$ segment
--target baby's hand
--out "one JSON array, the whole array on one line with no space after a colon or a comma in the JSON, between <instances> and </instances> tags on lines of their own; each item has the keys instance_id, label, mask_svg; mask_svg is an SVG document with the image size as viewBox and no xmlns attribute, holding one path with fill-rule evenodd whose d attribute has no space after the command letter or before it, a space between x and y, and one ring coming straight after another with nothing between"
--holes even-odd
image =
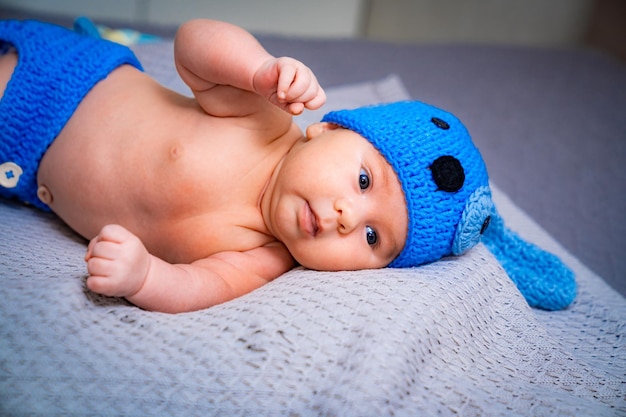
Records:
<instances>
[{"instance_id":1,"label":"baby's hand","mask_svg":"<svg viewBox=\"0 0 626 417\"><path fill-rule=\"evenodd\" d=\"M89 275L87 282L87 287L94 292L109 296L128 297L137 293L145 282L150 266L151 257L139 238L121 226L115 225L109 225L104 227L96 237L90 241L85 258Z\"/></svg>"},{"instance_id":2,"label":"baby's hand","mask_svg":"<svg viewBox=\"0 0 626 417\"><path fill-rule=\"evenodd\" d=\"M282 109L296 115L301 114L305 107L312 110L320 108L326 102L326 95L310 68L299 61L288 57L270 59L256 71L253 81L255 91Z\"/></svg>"}]
</instances>

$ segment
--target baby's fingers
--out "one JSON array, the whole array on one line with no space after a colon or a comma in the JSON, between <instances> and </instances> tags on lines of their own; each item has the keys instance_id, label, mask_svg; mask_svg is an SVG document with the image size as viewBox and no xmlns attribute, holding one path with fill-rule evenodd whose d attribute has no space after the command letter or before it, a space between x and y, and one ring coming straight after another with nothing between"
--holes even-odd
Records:
<instances>
[{"instance_id":1,"label":"baby's fingers","mask_svg":"<svg viewBox=\"0 0 626 417\"><path fill-rule=\"evenodd\" d=\"M89 276L86 283L90 290L103 295L120 297L127 296L136 292L142 281L138 283L133 277L132 272L126 263L115 257L115 253L110 253L108 248L98 245L94 247L93 254L87 261L87 269Z\"/></svg>"},{"instance_id":2,"label":"baby's fingers","mask_svg":"<svg viewBox=\"0 0 626 417\"><path fill-rule=\"evenodd\" d=\"M94 256L91 256L87 261L87 269L89 276L86 283L88 288L92 291L101 294L109 296L114 296L118 295L116 291L118 284L116 280L111 277L115 275L115 265L112 260Z\"/></svg>"},{"instance_id":3,"label":"baby's fingers","mask_svg":"<svg viewBox=\"0 0 626 417\"><path fill-rule=\"evenodd\" d=\"M319 87L317 89L309 91L301 96L291 100L287 104L287 110L291 113L295 115L299 115L306 108L312 110L318 109L324 105L326 101L326 96L324 91Z\"/></svg>"},{"instance_id":4,"label":"baby's fingers","mask_svg":"<svg viewBox=\"0 0 626 417\"><path fill-rule=\"evenodd\" d=\"M88 247L85 255L84 260L87 261L92 257L93 246L95 245L97 238L98 237L91 239L88 245Z\"/></svg>"},{"instance_id":5,"label":"baby's fingers","mask_svg":"<svg viewBox=\"0 0 626 417\"><path fill-rule=\"evenodd\" d=\"M94 243L90 243L88 251L89 251L89 259L97 258L109 260L113 260L120 257L121 246L119 243L107 241L98 241Z\"/></svg>"},{"instance_id":6,"label":"baby's fingers","mask_svg":"<svg viewBox=\"0 0 626 417\"><path fill-rule=\"evenodd\" d=\"M312 91L318 88L317 82L315 78L308 68L297 68L291 82L286 91L286 100L291 102L298 101L302 102L306 101L306 96L311 94Z\"/></svg>"},{"instance_id":7,"label":"baby's fingers","mask_svg":"<svg viewBox=\"0 0 626 417\"><path fill-rule=\"evenodd\" d=\"M90 276L104 278L106 278L118 275L120 266L116 261L119 256L120 250L120 245L116 243L104 241L98 241L94 239L90 245L85 260L87 264L87 270Z\"/></svg>"},{"instance_id":8,"label":"baby's fingers","mask_svg":"<svg viewBox=\"0 0 626 417\"><path fill-rule=\"evenodd\" d=\"M304 109L304 104L299 102L294 102L296 103L292 103L288 104L286 110L293 115L298 115L302 113Z\"/></svg>"},{"instance_id":9,"label":"baby's fingers","mask_svg":"<svg viewBox=\"0 0 626 417\"><path fill-rule=\"evenodd\" d=\"M129 239L134 235L122 226L114 224L110 224L103 227L100 232L96 239L99 241L109 241L119 243L121 243Z\"/></svg>"},{"instance_id":10,"label":"baby's fingers","mask_svg":"<svg viewBox=\"0 0 626 417\"><path fill-rule=\"evenodd\" d=\"M313 110L317 109L323 106L326 102L326 95L324 90L316 83L314 87L313 84L311 88L303 98L302 101L308 109Z\"/></svg>"},{"instance_id":11,"label":"baby's fingers","mask_svg":"<svg viewBox=\"0 0 626 417\"><path fill-rule=\"evenodd\" d=\"M90 240L85 256L85 262L92 257L94 248L95 247L106 241L119 243L123 241L126 236L129 232L121 226L115 225L107 225L102 228L99 234Z\"/></svg>"},{"instance_id":12,"label":"baby's fingers","mask_svg":"<svg viewBox=\"0 0 626 417\"><path fill-rule=\"evenodd\" d=\"M88 289L93 292L107 296L114 297L124 296L124 294L118 290L118 286L116 282L112 281L110 277L106 276L90 275L87 280L86 284Z\"/></svg>"},{"instance_id":13,"label":"baby's fingers","mask_svg":"<svg viewBox=\"0 0 626 417\"><path fill-rule=\"evenodd\" d=\"M288 91L285 101L291 103L302 103L306 108L314 110L325 104L326 100L326 96L324 91L317 81L314 75L310 72L307 74L297 74L296 79Z\"/></svg>"},{"instance_id":14,"label":"baby's fingers","mask_svg":"<svg viewBox=\"0 0 626 417\"><path fill-rule=\"evenodd\" d=\"M278 102L285 102L292 101L293 93L291 90L296 80L297 72L296 67L289 65L280 68L279 76L276 89L277 96Z\"/></svg>"}]
</instances>

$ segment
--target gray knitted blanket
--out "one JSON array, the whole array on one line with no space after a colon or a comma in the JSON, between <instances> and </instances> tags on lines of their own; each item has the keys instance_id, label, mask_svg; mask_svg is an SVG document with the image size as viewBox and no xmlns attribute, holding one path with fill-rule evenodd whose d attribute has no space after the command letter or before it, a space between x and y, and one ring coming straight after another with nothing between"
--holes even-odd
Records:
<instances>
[{"instance_id":1,"label":"gray knitted blanket","mask_svg":"<svg viewBox=\"0 0 626 417\"><path fill-rule=\"evenodd\" d=\"M0 415L163 415L284 416L557 415L597 416L626 415L626 301L559 245L494 186L495 202L508 224L525 238L559 255L576 272L580 290L575 303L565 311L547 312L531 309L489 252L481 244L462 257L450 258L416 269L326 273L296 269L242 298L202 311L177 315L145 312L121 300L98 296L85 289L84 242L54 216L17 204L0 200ZM330 104L340 108L348 97L355 105L405 98L400 80L391 77L384 80L329 90ZM152 45L137 50L147 70L173 88L183 90L170 65L169 46Z\"/></svg>"}]
</instances>

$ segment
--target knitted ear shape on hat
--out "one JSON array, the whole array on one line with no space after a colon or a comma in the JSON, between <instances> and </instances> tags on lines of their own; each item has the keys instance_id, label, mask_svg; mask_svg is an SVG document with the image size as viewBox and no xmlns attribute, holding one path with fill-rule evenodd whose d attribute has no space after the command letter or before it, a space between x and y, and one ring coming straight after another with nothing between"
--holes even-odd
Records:
<instances>
[{"instance_id":1,"label":"knitted ear shape on hat","mask_svg":"<svg viewBox=\"0 0 626 417\"><path fill-rule=\"evenodd\" d=\"M556 257L525 241L506 227L494 206L489 188L487 171L483 159L463 124L452 114L427 104L415 101L401 102L330 112L321 120L355 131L372 143L394 169L404 193L408 217L408 230L404 249L388 267L413 267L437 260L450 255L461 255L480 242L482 238L531 306L549 310L565 308L575 298L576 286L572 272Z\"/></svg>"},{"instance_id":2,"label":"knitted ear shape on hat","mask_svg":"<svg viewBox=\"0 0 626 417\"><path fill-rule=\"evenodd\" d=\"M558 310L567 307L574 299L576 295L576 284L573 273L558 257L541 249L535 245L524 240L518 235L506 227L500 215L494 210L490 226L482 236L482 241L493 254L516 285L531 307L549 310Z\"/></svg>"}]
</instances>

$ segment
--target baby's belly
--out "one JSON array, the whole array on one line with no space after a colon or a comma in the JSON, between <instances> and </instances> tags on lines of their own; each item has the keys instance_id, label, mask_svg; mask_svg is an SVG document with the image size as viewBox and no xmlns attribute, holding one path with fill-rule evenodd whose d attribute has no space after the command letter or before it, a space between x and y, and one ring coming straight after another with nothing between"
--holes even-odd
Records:
<instances>
[{"instance_id":1,"label":"baby's belly","mask_svg":"<svg viewBox=\"0 0 626 417\"><path fill-rule=\"evenodd\" d=\"M140 231L145 223L163 227L166 219L175 219L191 209L177 195L171 184L161 182L162 172L167 171L169 146L188 123L176 124L166 122L173 119L182 119L195 112L188 99L162 89L144 75L129 67L123 67L110 74L108 78L95 86L83 101L43 157L38 172L38 183L50 191L50 207L76 231L87 238L94 237L103 225L112 223L127 224Z\"/></svg>"},{"instance_id":2,"label":"baby's belly","mask_svg":"<svg viewBox=\"0 0 626 417\"><path fill-rule=\"evenodd\" d=\"M167 245L178 248L166 257L171 261L191 258L220 250L212 241L209 231L216 228L216 216L220 208L212 204L209 198L212 192L192 179L182 182L186 187L177 186L173 180L162 181L162 172L168 172L175 177L176 169L167 164L155 164L152 156L132 158L130 154L123 157L110 153L108 149L101 152L64 152L64 146L72 141L60 141L54 146L59 145L45 156L40 169L39 184L48 189L51 199L49 205L56 214L73 229L89 240L97 235L103 226L110 224L120 224L138 236L152 253L165 257ZM194 251L182 244L181 236L185 236L194 241ZM187 193L184 189L194 186L197 190ZM203 242L199 247L196 242Z\"/></svg>"}]
</instances>

